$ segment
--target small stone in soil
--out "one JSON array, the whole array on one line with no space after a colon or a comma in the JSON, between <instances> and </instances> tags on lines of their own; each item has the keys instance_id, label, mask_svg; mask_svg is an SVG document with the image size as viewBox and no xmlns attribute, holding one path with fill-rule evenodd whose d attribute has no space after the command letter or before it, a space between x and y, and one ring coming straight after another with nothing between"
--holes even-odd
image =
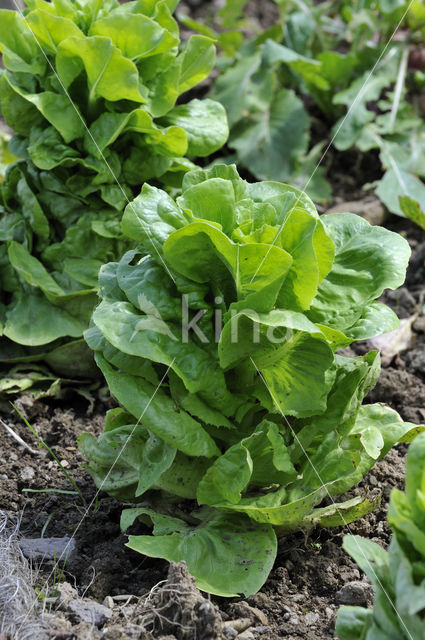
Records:
<instances>
[{"instance_id":1,"label":"small stone in soil","mask_svg":"<svg viewBox=\"0 0 425 640\"><path fill-rule=\"evenodd\" d=\"M294 614L293 614L289 616L288 623L295 626L299 624L300 621L298 615Z\"/></svg>"},{"instance_id":2,"label":"small stone in soil","mask_svg":"<svg viewBox=\"0 0 425 640\"><path fill-rule=\"evenodd\" d=\"M112 615L112 611L103 605L91 600L85 599L77 599L69 601L67 609L83 621L94 625L98 627L102 626Z\"/></svg>"},{"instance_id":3,"label":"small stone in soil","mask_svg":"<svg viewBox=\"0 0 425 640\"><path fill-rule=\"evenodd\" d=\"M68 582L57 583L56 592L58 603L59 608L68 604L70 600L78 598L78 593L76 589L72 587L72 585Z\"/></svg>"},{"instance_id":4,"label":"small stone in soil","mask_svg":"<svg viewBox=\"0 0 425 640\"><path fill-rule=\"evenodd\" d=\"M21 470L20 475L20 480L26 482L32 480L35 476L35 471L32 467L28 466L26 466Z\"/></svg>"},{"instance_id":5,"label":"small stone in soil","mask_svg":"<svg viewBox=\"0 0 425 640\"><path fill-rule=\"evenodd\" d=\"M114 601L112 597L110 596L106 596L104 599L102 604L110 609L113 609L115 605L114 606Z\"/></svg>"},{"instance_id":6,"label":"small stone in soil","mask_svg":"<svg viewBox=\"0 0 425 640\"><path fill-rule=\"evenodd\" d=\"M314 612L309 612L304 616L304 621L307 626L312 626L316 624L318 622L319 618L319 614Z\"/></svg>"},{"instance_id":7,"label":"small stone in soil","mask_svg":"<svg viewBox=\"0 0 425 640\"><path fill-rule=\"evenodd\" d=\"M75 540L66 536L59 538L55 537L49 538L24 538L20 540L19 545L24 556L32 560L54 560L66 561L75 550Z\"/></svg>"},{"instance_id":8,"label":"small stone in soil","mask_svg":"<svg viewBox=\"0 0 425 640\"><path fill-rule=\"evenodd\" d=\"M338 604L348 605L363 606L367 605L372 596L373 592L371 585L367 583L359 581L353 581L346 584L337 592L335 597Z\"/></svg>"},{"instance_id":9,"label":"small stone in soil","mask_svg":"<svg viewBox=\"0 0 425 640\"><path fill-rule=\"evenodd\" d=\"M329 621L330 620L333 618L334 614L333 610L330 607L326 607L325 609L325 613Z\"/></svg>"}]
</instances>

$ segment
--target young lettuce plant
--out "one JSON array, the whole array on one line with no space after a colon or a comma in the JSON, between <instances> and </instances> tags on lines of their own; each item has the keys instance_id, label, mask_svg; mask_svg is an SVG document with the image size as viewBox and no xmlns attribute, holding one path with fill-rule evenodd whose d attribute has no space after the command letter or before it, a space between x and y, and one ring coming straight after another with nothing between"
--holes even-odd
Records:
<instances>
[{"instance_id":1,"label":"young lettuce plant","mask_svg":"<svg viewBox=\"0 0 425 640\"><path fill-rule=\"evenodd\" d=\"M46 358L53 367L64 369L67 376L82 371L81 338L96 300L97 273L100 265L125 252L126 242L121 233L120 222L124 206L139 192L144 180L156 180L169 187L179 187L184 173L195 166L189 157L208 156L223 145L229 132L224 108L215 101L194 99L176 106L177 98L207 77L215 62L215 48L211 38L193 35L180 52L179 28L172 16L176 0L139 0L120 5L117 0L64 0L58 1L28 0L26 12L0 10L0 49L6 69L0 75L0 112L16 134L10 142L11 151L22 160L10 168L2 185L0 206L0 331L6 339L2 347L2 360L9 362ZM62 347L63 339L78 339L71 348Z\"/></svg>"},{"instance_id":2,"label":"young lettuce plant","mask_svg":"<svg viewBox=\"0 0 425 640\"><path fill-rule=\"evenodd\" d=\"M145 184L140 195L125 209L122 231L140 246L100 269L100 301L85 336L115 398L123 406L108 413L105 431L98 439L84 433L79 442L97 486L137 506L123 511L122 526L125 530L138 518L153 525L153 535L130 536L129 546L145 554L176 561L184 559L202 590L226 596L257 591L266 579L276 556L276 535L318 524L332 526L352 521L373 508L375 502L366 495L320 507L324 498L343 493L358 483L369 468L412 429L392 409L380 404L361 406L363 397L374 385L379 374L379 355L375 352L351 358L336 354L336 349L397 327L398 320L390 309L374 300L386 289L402 284L410 251L404 238L351 214L318 215L310 198L293 187L275 182L245 183L231 165L190 172L184 177L182 194L176 201L158 188Z\"/></svg>"},{"instance_id":3,"label":"young lettuce plant","mask_svg":"<svg viewBox=\"0 0 425 640\"><path fill-rule=\"evenodd\" d=\"M392 540L388 551L372 541L356 536L345 536L344 547L370 579L375 589L375 598L373 608L368 610L361 607L342 607L339 611L335 633L343 640L381 640L389 638L396 640L423 640L425 636L425 456L425 434L421 433L414 441L409 448L406 465L406 493L396 490L392 491L388 516L388 521L393 532Z\"/></svg>"}]
</instances>

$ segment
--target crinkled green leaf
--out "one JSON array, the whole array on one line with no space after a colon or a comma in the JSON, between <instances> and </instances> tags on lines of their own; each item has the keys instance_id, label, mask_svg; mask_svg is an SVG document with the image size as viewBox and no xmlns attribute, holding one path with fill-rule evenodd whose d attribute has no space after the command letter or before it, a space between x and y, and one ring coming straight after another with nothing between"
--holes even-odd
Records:
<instances>
[{"instance_id":1,"label":"crinkled green leaf","mask_svg":"<svg viewBox=\"0 0 425 640\"><path fill-rule=\"evenodd\" d=\"M237 299L232 307L235 313L240 308L252 308L259 311L268 311L274 304L292 262L291 256L278 247L259 243L238 245L229 240L224 233L214 226L204 222L195 222L172 234L164 244L164 256L172 268L186 277L200 283L207 282L213 278L224 293L235 292ZM200 213L196 206L196 199L192 204L190 198L179 201L183 208L191 203L195 215ZM218 198L217 209L211 208L206 214L212 218L221 214L220 201ZM226 220L221 219L226 228L230 228L232 221L230 213ZM211 275L211 265L215 266ZM190 193L195 187L185 193ZM191 193L194 197L200 195Z\"/></svg>"},{"instance_id":2,"label":"crinkled green leaf","mask_svg":"<svg viewBox=\"0 0 425 640\"><path fill-rule=\"evenodd\" d=\"M100 367L108 383L111 392L124 407L152 432L168 444L177 448L188 455L199 455L207 457L212 457L218 454L218 450L214 442L200 424L183 411L176 411L174 404L164 391L155 387L142 378L119 372L109 365L102 356L96 353L96 362Z\"/></svg>"},{"instance_id":3,"label":"crinkled green leaf","mask_svg":"<svg viewBox=\"0 0 425 640\"><path fill-rule=\"evenodd\" d=\"M89 32L89 36L104 36L110 38L115 46L119 49L124 56L132 60L136 60L160 53L163 47L159 46L164 39L164 29L156 22L152 19L142 14L110 14L112 15L102 17L94 22L91 26Z\"/></svg>"},{"instance_id":4,"label":"crinkled green leaf","mask_svg":"<svg viewBox=\"0 0 425 640\"><path fill-rule=\"evenodd\" d=\"M372 226L359 216L348 214L330 214L322 217L325 226L335 245L335 260L330 272L322 282L308 314L312 320L341 330L351 337L349 328L354 327L372 301L380 295L385 288L396 288L404 282L406 265L410 255L410 249L404 238L381 227Z\"/></svg>"},{"instance_id":5,"label":"crinkled green leaf","mask_svg":"<svg viewBox=\"0 0 425 640\"><path fill-rule=\"evenodd\" d=\"M60 79L67 89L83 70L87 74L88 98L90 103L94 103L98 97L102 97L111 101L126 99L141 103L146 102L139 90L139 82L137 69L133 62L123 56L118 48L113 45L111 40L103 36L93 36L82 39L72 36L59 43L56 59L56 68Z\"/></svg>"},{"instance_id":6,"label":"crinkled green leaf","mask_svg":"<svg viewBox=\"0 0 425 640\"><path fill-rule=\"evenodd\" d=\"M83 38L84 34L72 20L66 17L55 15L39 8L32 11L26 17L25 23L27 28L31 30L35 37L37 43L41 45L51 53L56 53L58 45L65 39L71 36Z\"/></svg>"},{"instance_id":7,"label":"crinkled green leaf","mask_svg":"<svg viewBox=\"0 0 425 640\"><path fill-rule=\"evenodd\" d=\"M154 257L156 252L161 252L163 243L173 231L187 224L186 217L170 196L158 188L145 184L140 194L125 209L122 226L124 234L142 243L147 250L154 250Z\"/></svg>"}]
</instances>

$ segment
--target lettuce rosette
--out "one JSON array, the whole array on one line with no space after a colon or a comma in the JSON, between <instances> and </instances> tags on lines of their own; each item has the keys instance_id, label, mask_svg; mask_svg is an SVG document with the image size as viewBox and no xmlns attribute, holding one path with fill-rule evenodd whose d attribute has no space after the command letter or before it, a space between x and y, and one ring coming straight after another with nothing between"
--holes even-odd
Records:
<instances>
[{"instance_id":1,"label":"lettuce rosette","mask_svg":"<svg viewBox=\"0 0 425 640\"><path fill-rule=\"evenodd\" d=\"M332 497L351 489L398 440L412 437L414 426L401 420L396 412L381 404L362 405L362 400L375 383L381 369L376 351L357 358L337 354L339 348L397 327L396 314L376 300L386 288L396 288L403 282L410 251L407 242L399 235L372 225L354 214L318 215L311 200L297 189L275 182L246 183L231 165L186 173L181 196L175 200L163 191L147 184L124 212L122 229L138 246L100 269L100 301L85 336L112 394L122 406L109 412L104 433L98 438L84 433L79 443L89 462L89 470L99 488L134 505L123 512L122 525L125 530L137 519L153 527L153 535L130 536L129 546L147 555L185 561L201 589L221 595L252 594L264 583L276 555L276 535L318 524L332 526L348 523L373 509L378 499L365 495L334 502Z\"/></svg>"}]
</instances>

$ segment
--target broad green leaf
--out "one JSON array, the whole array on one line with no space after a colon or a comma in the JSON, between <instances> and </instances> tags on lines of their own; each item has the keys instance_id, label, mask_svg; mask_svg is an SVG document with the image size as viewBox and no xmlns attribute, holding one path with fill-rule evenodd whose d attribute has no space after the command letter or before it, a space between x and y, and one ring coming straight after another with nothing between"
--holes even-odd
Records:
<instances>
[{"instance_id":1,"label":"broad green leaf","mask_svg":"<svg viewBox=\"0 0 425 640\"><path fill-rule=\"evenodd\" d=\"M127 546L134 550L152 557L161 557L173 562L186 561L189 572L195 577L198 588L209 593L227 597L236 596L242 592L245 596L251 595L259 590L270 572L276 555L276 538L272 528L268 525L260 525L232 515L217 513L198 527L190 527L181 520L168 518L165 524L161 516L150 510L141 508L133 511L134 518L145 513L154 523L154 536L130 536ZM210 552L205 553L206 547ZM164 531L164 523L167 527Z\"/></svg>"},{"instance_id":2,"label":"broad green leaf","mask_svg":"<svg viewBox=\"0 0 425 640\"><path fill-rule=\"evenodd\" d=\"M414 222L423 229L425 229L425 214L421 208L418 202L412 199L407 196L400 196L399 199L400 208L405 216Z\"/></svg>"},{"instance_id":3,"label":"broad green leaf","mask_svg":"<svg viewBox=\"0 0 425 640\"><path fill-rule=\"evenodd\" d=\"M0 50L3 54L3 61L5 66L12 71L34 74L43 74L46 66L46 62L44 57L34 36L26 24L25 19L19 11L2 9L0 11Z\"/></svg>"},{"instance_id":4,"label":"broad green leaf","mask_svg":"<svg viewBox=\"0 0 425 640\"><path fill-rule=\"evenodd\" d=\"M83 39L74 36L68 38L60 43L56 59L56 69L61 80L67 89L83 70L86 72L89 93L88 97L89 105L93 105L100 96L111 101L130 100L140 103L146 102L139 91L139 78L137 68L133 62L123 56L110 39L102 36L94 36Z\"/></svg>"},{"instance_id":5,"label":"broad green leaf","mask_svg":"<svg viewBox=\"0 0 425 640\"><path fill-rule=\"evenodd\" d=\"M337 427L339 436L349 433L355 422L362 399L375 384L379 376L380 370L380 360L377 352L371 352L363 357L347 358L339 355L335 355L335 377L331 391L328 395L326 412L301 421L297 425L297 440L293 447L292 458L295 463L303 459L305 449L311 455L317 455L319 465L327 459L320 453L320 446L327 433L333 437L333 430Z\"/></svg>"},{"instance_id":6,"label":"broad green leaf","mask_svg":"<svg viewBox=\"0 0 425 640\"><path fill-rule=\"evenodd\" d=\"M70 275L75 280L85 286L90 287L97 287L98 273L102 263L98 260L87 258L67 258L64 262L64 271Z\"/></svg>"},{"instance_id":7,"label":"broad green leaf","mask_svg":"<svg viewBox=\"0 0 425 640\"><path fill-rule=\"evenodd\" d=\"M9 126L12 129L17 133L23 135L29 135L32 128L37 126L42 122L43 118L41 114L35 106L20 95L14 90L8 81L8 73L4 72L0 77L0 107L2 115Z\"/></svg>"},{"instance_id":8,"label":"broad green leaf","mask_svg":"<svg viewBox=\"0 0 425 640\"><path fill-rule=\"evenodd\" d=\"M364 308L362 316L357 320L355 324L350 327L349 332L350 338L356 340L363 340L368 339L380 334L389 332L397 329L400 325L398 317L389 307L378 302L372 302Z\"/></svg>"},{"instance_id":9,"label":"broad green leaf","mask_svg":"<svg viewBox=\"0 0 425 640\"><path fill-rule=\"evenodd\" d=\"M131 304L124 302L109 303L104 300L95 311L93 315L93 320L105 337L116 349L127 354L144 358L170 366L182 379L187 389L192 393L202 391L207 394L213 388L217 404L226 397L226 391L224 375L209 352L202 349L192 340L182 344L181 328L176 324L166 323L151 312L145 315L138 314Z\"/></svg>"},{"instance_id":10,"label":"broad green leaf","mask_svg":"<svg viewBox=\"0 0 425 640\"><path fill-rule=\"evenodd\" d=\"M121 352L110 344L104 337L100 331L96 326L92 326L84 332L84 337L89 347L94 351L99 351L110 364L124 372L132 375L141 377L156 386L159 385L160 381L154 368L151 361L138 358L134 356L130 356Z\"/></svg>"},{"instance_id":11,"label":"broad green leaf","mask_svg":"<svg viewBox=\"0 0 425 640\"><path fill-rule=\"evenodd\" d=\"M186 132L188 144L187 151L189 155L202 157L210 155L219 149L225 144L229 133L227 123L225 110L220 103L208 99L202 100L194 99L187 103L174 107L164 118L164 123L174 125L181 128Z\"/></svg>"},{"instance_id":12,"label":"broad green leaf","mask_svg":"<svg viewBox=\"0 0 425 640\"><path fill-rule=\"evenodd\" d=\"M179 81L179 74L180 70L178 62L174 61L172 65L167 67L161 72L156 72L151 80L147 84L149 96L148 103L149 109L154 117L160 117L166 115L174 106L179 95L178 85ZM157 56L147 59L154 61ZM142 77L144 74L144 68L141 69Z\"/></svg>"},{"instance_id":13,"label":"broad green leaf","mask_svg":"<svg viewBox=\"0 0 425 640\"><path fill-rule=\"evenodd\" d=\"M153 249L154 256L162 253L162 246L171 233L187 224L187 220L184 214L169 195L155 187L145 184L140 194L125 209L122 223L123 233L133 240L140 242L148 251Z\"/></svg>"},{"instance_id":14,"label":"broad green leaf","mask_svg":"<svg viewBox=\"0 0 425 640\"><path fill-rule=\"evenodd\" d=\"M232 446L211 465L198 485L197 496L199 504L219 505L223 507L228 503L235 505L240 503L249 504L253 501L248 498L241 500L243 492L248 485L268 487L291 481L297 477L297 472L292 464L288 450L276 424L264 419L251 436L244 438L238 443ZM272 507L279 506L286 496L286 490L282 486L277 495L273 493L266 493L260 498L254 501L257 507ZM233 478L232 485L228 481L229 477Z\"/></svg>"},{"instance_id":15,"label":"broad green leaf","mask_svg":"<svg viewBox=\"0 0 425 640\"><path fill-rule=\"evenodd\" d=\"M190 210L194 218L197 218L217 223L219 224L225 234L229 235L235 226L234 219L233 206L236 201L236 196L232 182L218 177L210 179L187 188L178 199L178 203L181 208Z\"/></svg>"},{"instance_id":16,"label":"broad green leaf","mask_svg":"<svg viewBox=\"0 0 425 640\"><path fill-rule=\"evenodd\" d=\"M425 523L425 502L424 498L425 492L425 469L424 465L425 455L425 435L419 435L413 442L409 448L406 463L406 496L410 503L414 520L422 527Z\"/></svg>"},{"instance_id":17,"label":"broad green leaf","mask_svg":"<svg viewBox=\"0 0 425 640\"><path fill-rule=\"evenodd\" d=\"M85 133L84 144L86 150L96 156L100 157L105 148L114 142L125 129L125 127L129 120L131 113L104 112L91 124L89 130ZM153 123L146 112L146 114L147 120Z\"/></svg>"},{"instance_id":18,"label":"broad green leaf","mask_svg":"<svg viewBox=\"0 0 425 640\"><path fill-rule=\"evenodd\" d=\"M336 623L335 632L336 634L345 640L365 640L367 630L370 626L373 616L373 611L357 606L344 606L339 609Z\"/></svg>"},{"instance_id":19,"label":"broad green leaf","mask_svg":"<svg viewBox=\"0 0 425 640\"><path fill-rule=\"evenodd\" d=\"M330 257L333 253L332 241L323 229L322 222L317 220L301 209L293 209L287 216L281 226L276 240L279 246L286 250L293 258L293 264L279 296L278 303L280 307L298 310L305 310L309 308L324 274L328 274L331 264ZM320 244L317 240L323 240Z\"/></svg>"},{"instance_id":20,"label":"broad green leaf","mask_svg":"<svg viewBox=\"0 0 425 640\"><path fill-rule=\"evenodd\" d=\"M387 568L389 560L388 552L384 550L381 546L371 540L366 539L359 536L350 534L345 536L343 540L343 548L356 562L360 566L361 570L365 572L372 584L376 585L377 581L376 568Z\"/></svg>"},{"instance_id":21,"label":"broad green leaf","mask_svg":"<svg viewBox=\"0 0 425 640\"><path fill-rule=\"evenodd\" d=\"M8 308L6 315L6 321L3 333L10 339L22 345L34 346L45 345L61 337L69 336L76 338L81 336L85 327L85 322L74 317L65 310L52 305L44 296L19 292L14 301ZM49 323L45 322L48 317Z\"/></svg>"},{"instance_id":22,"label":"broad green leaf","mask_svg":"<svg viewBox=\"0 0 425 640\"><path fill-rule=\"evenodd\" d=\"M268 202L274 206L279 215L279 223L282 223L292 210L296 208L305 210L314 217L318 218L316 207L310 198L305 192L287 184L271 181L264 181L255 183L248 184L248 192L251 198L257 202ZM329 263L332 264L332 258Z\"/></svg>"},{"instance_id":23,"label":"broad green leaf","mask_svg":"<svg viewBox=\"0 0 425 640\"><path fill-rule=\"evenodd\" d=\"M118 264L116 275L118 285L135 308L160 320L178 322L182 314L182 301L178 295L171 279L166 280L164 269L149 256L145 256L134 263L138 251L130 251L125 254Z\"/></svg>"},{"instance_id":24,"label":"broad green leaf","mask_svg":"<svg viewBox=\"0 0 425 640\"><path fill-rule=\"evenodd\" d=\"M386 172L381 180L380 180L376 189L376 193L391 212L403 216L404 212L400 202L400 198L408 196L412 200L417 201L419 208L425 209L425 185L418 177L400 167L394 162L392 166Z\"/></svg>"},{"instance_id":25,"label":"broad green leaf","mask_svg":"<svg viewBox=\"0 0 425 640\"><path fill-rule=\"evenodd\" d=\"M282 488L258 498L254 497L243 498L238 504L222 503L215 506L229 512L236 512L247 515L251 519L257 523L270 524L276 527L279 535L284 535L294 530L302 528L305 516L311 513L314 506L320 503L325 495L327 495L325 486L294 500L288 499L288 492Z\"/></svg>"},{"instance_id":26,"label":"broad green leaf","mask_svg":"<svg viewBox=\"0 0 425 640\"><path fill-rule=\"evenodd\" d=\"M198 84L207 77L214 67L215 61L215 48L212 40L206 36L200 35L192 35L189 39L183 51L180 55L180 63L181 61L179 84L178 89L179 93L183 93Z\"/></svg>"},{"instance_id":27,"label":"broad green leaf","mask_svg":"<svg viewBox=\"0 0 425 640\"><path fill-rule=\"evenodd\" d=\"M188 455L204 456L208 458L218 455L219 452L214 442L200 424L183 411L176 411L174 403L164 391L155 387L141 378L137 378L117 371L107 363L102 356L96 354L95 359L106 379L111 392L123 406L153 433L171 446L177 448Z\"/></svg>"},{"instance_id":28,"label":"broad green leaf","mask_svg":"<svg viewBox=\"0 0 425 640\"><path fill-rule=\"evenodd\" d=\"M50 229L48 221L36 197L30 188L27 181L23 175L19 180L16 186L17 195L19 198L23 217L27 219L34 233L40 238L42 238L47 241L50 234Z\"/></svg>"},{"instance_id":29,"label":"broad green leaf","mask_svg":"<svg viewBox=\"0 0 425 640\"><path fill-rule=\"evenodd\" d=\"M207 404L196 394L192 394L188 392L180 378L171 371L169 375L170 391L177 404L181 406L190 414L194 417L200 419L206 424L229 429L234 429L237 427L229 421L220 411L214 409Z\"/></svg>"},{"instance_id":30,"label":"broad green leaf","mask_svg":"<svg viewBox=\"0 0 425 640\"><path fill-rule=\"evenodd\" d=\"M139 108L127 113L103 113L91 126L85 137L85 146L88 151L98 157L102 157L101 152L122 134L129 131L145 134L144 139L145 144L154 145L157 152L171 157L181 156L186 153L188 145L188 133L180 126L161 127L154 124L152 117L145 109Z\"/></svg>"},{"instance_id":31,"label":"broad green leaf","mask_svg":"<svg viewBox=\"0 0 425 640\"><path fill-rule=\"evenodd\" d=\"M23 245L13 241L9 244L8 253L10 261L12 265L23 279L31 285L40 288L45 294L49 294L53 296L60 296L64 294L64 291L50 275L39 260L34 257L27 251Z\"/></svg>"},{"instance_id":32,"label":"broad green leaf","mask_svg":"<svg viewBox=\"0 0 425 640\"><path fill-rule=\"evenodd\" d=\"M51 350L44 356L44 360L54 372L64 377L95 379L99 377L99 371L95 364L92 353L83 339L70 341Z\"/></svg>"},{"instance_id":33,"label":"broad green leaf","mask_svg":"<svg viewBox=\"0 0 425 640\"><path fill-rule=\"evenodd\" d=\"M139 481L141 465L143 458L146 437L144 428L136 425L131 424L107 431L97 439L91 434L85 433L80 436L78 443L84 455L90 460L89 471L97 486L111 495L125 500L133 498L135 490Z\"/></svg>"},{"instance_id":34,"label":"broad green leaf","mask_svg":"<svg viewBox=\"0 0 425 640\"><path fill-rule=\"evenodd\" d=\"M335 244L335 259L332 269L320 285L308 314L311 320L339 329L350 337L350 328L355 325L365 312L365 308L387 288L396 288L404 282L406 265L411 251L407 243L399 234L392 234L384 228L373 226L359 216L351 214L330 214L322 217L327 231Z\"/></svg>"},{"instance_id":35,"label":"broad green leaf","mask_svg":"<svg viewBox=\"0 0 425 640\"><path fill-rule=\"evenodd\" d=\"M230 165L218 164L205 169L195 168L184 176L182 187L182 191L184 192L194 186L213 178L219 178L231 181L234 189L236 201L242 200L248 198L248 187L255 185L250 185L241 179L234 164Z\"/></svg>"},{"instance_id":36,"label":"broad green leaf","mask_svg":"<svg viewBox=\"0 0 425 640\"><path fill-rule=\"evenodd\" d=\"M261 373L264 385L273 402L276 412L303 417L322 412L326 405L326 399L334 380L327 373L332 366L334 357L331 349L325 342L316 326L312 324L301 314L275 310L267 314L259 314L245 310L226 323L220 336L219 350L221 366L227 368L245 360ZM313 333L314 337L308 334Z\"/></svg>"},{"instance_id":37,"label":"broad green leaf","mask_svg":"<svg viewBox=\"0 0 425 640\"><path fill-rule=\"evenodd\" d=\"M178 451L170 468L164 471L160 477L156 480L154 488L159 489L173 496L176 495L182 498L193 500L196 498L196 490L199 483L210 463L206 458L196 458L187 456Z\"/></svg>"},{"instance_id":38,"label":"broad green leaf","mask_svg":"<svg viewBox=\"0 0 425 640\"><path fill-rule=\"evenodd\" d=\"M197 499L199 504L215 505L225 501L236 505L241 499L241 493L247 486L252 474L253 465L251 457L248 449L243 441L230 448L214 462L200 482L197 491ZM229 478L233 479L229 484Z\"/></svg>"},{"instance_id":39,"label":"broad green leaf","mask_svg":"<svg viewBox=\"0 0 425 640\"><path fill-rule=\"evenodd\" d=\"M69 160L78 158L78 152L70 146L64 143L60 134L53 126L42 129L35 127L32 129L29 139L28 152L33 162L39 169L50 170L60 165L64 164Z\"/></svg>"},{"instance_id":40,"label":"broad green leaf","mask_svg":"<svg viewBox=\"0 0 425 640\"><path fill-rule=\"evenodd\" d=\"M35 37L34 39L46 49L50 53L56 53L59 43L71 36L80 38L84 38L84 34L72 20L66 17L55 15L47 11L40 9L35 9L26 16L26 26L31 30Z\"/></svg>"},{"instance_id":41,"label":"broad green leaf","mask_svg":"<svg viewBox=\"0 0 425 640\"><path fill-rule=\"evenodd\" d=\"M6 78L13 90L26 100L35 106L40 112L58 131L66 143L68 143L83 135L85 130L84 121L77 106L72 102L69 96L48 91L37 93L30 93L21 88L14 78L7 74ZM79 38L76 38L77 42L81 42Z\"/></svg>"},{"instance_id":42,"label":"broad green leaf","mask_svg":"<svg viewBox=\"0 0 425 640\"><path fill-rule=\"evenodd\" d=\"M168 264L175 270L188 278L201 283L214 279L220 289L236 297L239 302L232 307L235 314L240 308L250 308L260 311L267 311L272 308L292 262L291 256L278 247L259 243L238 245L229 240L224 233L214 226L205 222L195 222L171 234L164 245L164 254ZM212 208L205 214L211 218L219 217L225 228L230 229L233 224L231 211L226 210L226 203L231 203L233 191L225 191L233 187L227 182L228 187L222 190L221 196ZM198 196L203 208L207 202L208 189L201 190L194 186L184 193L189 197L179 199L182 208L192 206L192 211L196 217L200 216ZM205 183L213 190L211 183L218 177ZM226 218L220 217L224 210ZM212 276L210 269L214 265Z\"/></svg>"},{"instance_id":43,"label":"broad green leaf","mask_svg":"<svg viewBox=\"0 0 425 640\"><path fill-rule=\"evenodd\" d=\"M301 101L291 89L281 89L274 97L267 109L253 114L243 119L239 125L233 129L229 142L229 146L237 151L239 162L249 169L257 178L283 181L288 179L294 172L297 158L307 152L309 117Z\"/></svg>"},{"instance_id":44,"label":"broad green leaf","mask_svg":"<svg viewBox=\"0 0 425 640\"><path fill-rule=\"evenodd\" d=\"M232 67L218 77L213 90L211 97L221 103L226 108L230 128L237 124L246 112L268 112L273 95L275 85L273 72L269 69L261 68L261 51L257 50L254 54L244 56Z\"/></svg>"},{"instance_id":45,"label":"broad green leaf","mask_svg":"<svg viewBox=\"0 0 425 640\"><path fill-rule=\"evenodd\" d=\"M104 36L110 38L115 46L119 49L124 56L132 60L136 60L155 54L161 53L160 43L164 38L164 29L152 19L142 14L116 14L103 17L95 21L91 26L89 32L89 36Z\"/></svg>"}]
</instances>

